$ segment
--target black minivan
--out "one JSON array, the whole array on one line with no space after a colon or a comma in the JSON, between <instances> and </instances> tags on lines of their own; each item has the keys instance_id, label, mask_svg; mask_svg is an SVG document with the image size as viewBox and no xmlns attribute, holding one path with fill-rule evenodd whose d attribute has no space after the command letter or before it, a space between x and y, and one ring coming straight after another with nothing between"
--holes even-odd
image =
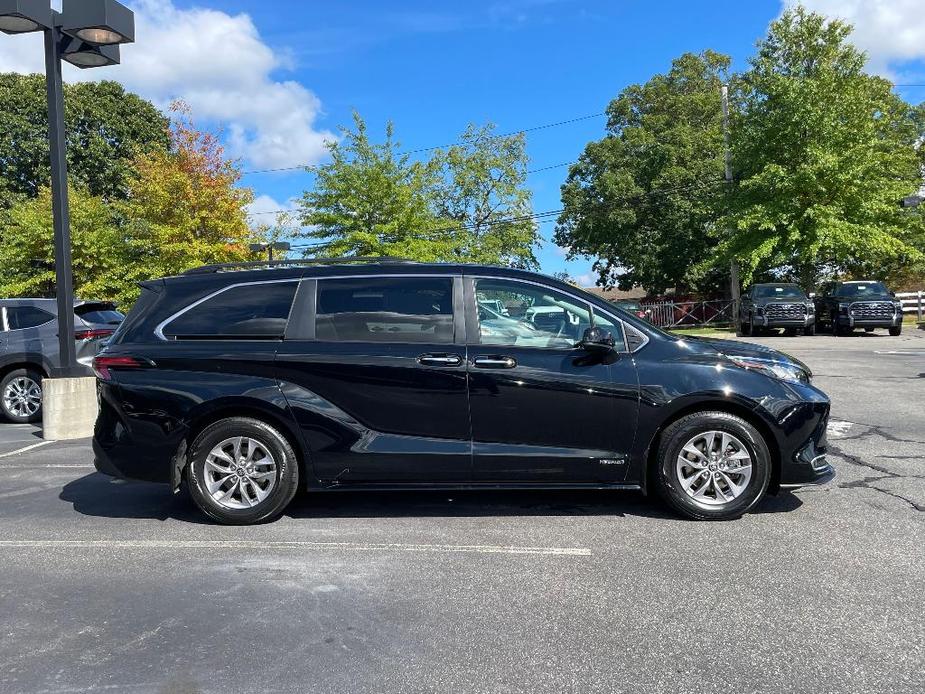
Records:
<instances>
[{"instance_id":1,"label":"black minivan","mask_svg":"<svg viewBox=\"0 0 925 694\"><path fill-rule=\"evenodd\" d=\"M695 519L735 519L782 485L822 482L834 474L824 455L829 398L810 383L810 369L791 357L754 344L673 336L593 295L546 276L508 268L355 259L210 266L144 284L141 297L94 364L99 380L100 412L93 440L97 470L114 476L168 483L176 492L184 482L197 505L214 520L235 525L261 522L280 515L298 490L568 488L656 490L676 511Z\"/></svg>"}]
</instances>

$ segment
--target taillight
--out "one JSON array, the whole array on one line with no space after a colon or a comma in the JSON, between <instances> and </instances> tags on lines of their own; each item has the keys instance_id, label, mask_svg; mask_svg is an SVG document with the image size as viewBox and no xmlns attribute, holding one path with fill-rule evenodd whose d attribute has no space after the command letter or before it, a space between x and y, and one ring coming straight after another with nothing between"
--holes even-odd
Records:
<instances>
[{"instance_id":1,"label":"taillight","mask_svg":"<svg viewBox=\"0 0 925 694\"><path fill-rule=\"evenodd\" d=\"M93 360L92 367L97 376L102 380L111 380L110 368L140 368L148 365L132 356L114 356L98 355Z\"/></svg>"},{"instance_id":2,"label":"taillight","mask_svg":"<svg viewBox=\"0 0 925 694\"><path fill-rule=\"evenodd\" d=\"M109 337L114 334L115 331L110 329L91 329L87 330L80 330L75 332L75 340L87 340L91 339Z\"/></svg>"}]
</instances>

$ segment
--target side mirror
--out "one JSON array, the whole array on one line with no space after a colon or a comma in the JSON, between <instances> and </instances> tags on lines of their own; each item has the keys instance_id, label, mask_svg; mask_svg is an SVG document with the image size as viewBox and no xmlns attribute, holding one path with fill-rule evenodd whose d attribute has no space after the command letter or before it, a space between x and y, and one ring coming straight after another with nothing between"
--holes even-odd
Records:
<instances>
[{"instance_id":1,"label":"side mirror","mask_svg":"<svg viewBox=\"0 0 925 694\"><path fill-rule=\"evenodd\" d=\"M585 330L579 346L586 351L599 353L612 351L615 345L614 337L610 332L601 328L593 327Z\"/></svg>"},{"instance_id":2,"label":"side mirror","mask_svg":"<svg viewBox=\"0 0 925 694\"><path fill-rule=\"evenodd\" d=\"M896 297L896 295L895 291L890 291L889 293L891 297Z\"/></svg>"}]
</instances>

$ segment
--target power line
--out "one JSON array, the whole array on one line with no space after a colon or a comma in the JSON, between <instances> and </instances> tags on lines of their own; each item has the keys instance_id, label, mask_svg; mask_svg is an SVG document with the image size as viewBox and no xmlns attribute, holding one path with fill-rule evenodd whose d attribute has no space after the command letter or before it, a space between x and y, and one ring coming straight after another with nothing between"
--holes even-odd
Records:
<instances>
[{"instance_id":1,"label":"power line","mask_svg":"<svg viewBox=\"0 0 925 694\"><path fill-rule=\"evenodd\" d=\"M600 112L526 128L515 131L489 136L493 139L498 139L515 135L558 127L599 117L605 116L607 112ZM305 163L291 166L243 171L241 175L250 175L303 169L311 164ZM454 142L447 144L403 151L399 154L408 155L438 150L465 144L464 142Z\"/></svg>"}]
</instances>

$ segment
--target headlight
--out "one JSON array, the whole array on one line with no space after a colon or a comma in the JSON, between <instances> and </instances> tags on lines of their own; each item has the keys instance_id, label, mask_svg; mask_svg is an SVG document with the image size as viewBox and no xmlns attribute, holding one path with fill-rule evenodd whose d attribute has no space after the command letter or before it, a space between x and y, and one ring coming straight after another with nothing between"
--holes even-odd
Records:
<instances>
[{"instance_id":1,"label":"headlight","mask_svg":"<svg viewBox=\"0 0 925 694\"><path fill-rule=\"evenodd\" d=\"M808 314L810 314L814 313L815 309L814 304L810 303L806 305L806 310Z\"/></svg>"},{"instance_id":2,"label":"headlight","mask_svg":"<svg viewBox=\"0 0 925 694\"><path fill-rule=\"evenodd\" d=\"M767 376L788 382L799 383L809 383L809 375L801 368L793 364L761 358L727 355L732 362L741 368L762 373Z\"/></svg>"},{"instance_id":3,"label":"headlight","mask_svg":"<svg viewBox=\"0 0 925 694\"><path fill-rule=\"evenodd\" d=\"M846 303L839 303L839 310L842 312L847 312L849 308L850 304Z\"/></svg>"},{"instance_id":4,"label":"headlight","mask_svg":"<svg viewBox=\"0 0 925 694\"><path fill-rule=\"evenodd\" d=\"M763 315L763 311L764 311L763 307L759 307L761 306L757 307L756 307L755 311L756 315Z\"/></svg>"}]
</instances>

